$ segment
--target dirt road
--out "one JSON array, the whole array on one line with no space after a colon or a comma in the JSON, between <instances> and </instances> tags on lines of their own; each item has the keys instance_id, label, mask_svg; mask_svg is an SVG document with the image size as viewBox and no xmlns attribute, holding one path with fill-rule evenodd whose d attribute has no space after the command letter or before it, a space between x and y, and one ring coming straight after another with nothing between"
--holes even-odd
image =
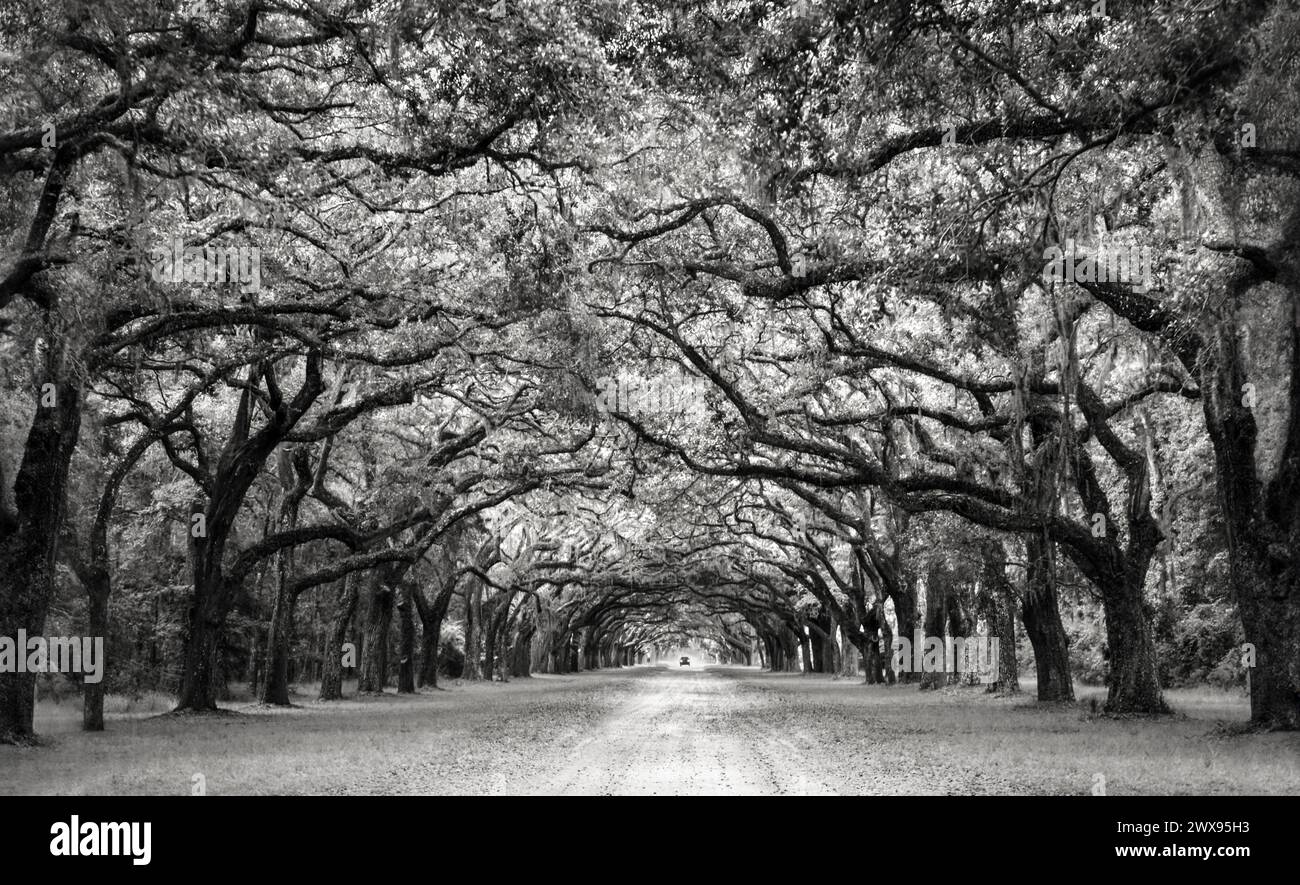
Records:
<instances>
[{"instance_id":1,"label":"dirt road","mask_svg":"<svg viewBox=\"0 0 1300 885\"><path fill-rule=\"evenodd\" d=\"M771 702L759 693L742 691L741 683L717 670L677 668L643 671L643 678L631 682L630 696L599 721L594 729L572 747L554 775L540 778L537 793L567 795L834 795L834 791L810 772L810 764L792 742L762 722L761 709Z\"/></svg>"}]
</instances>

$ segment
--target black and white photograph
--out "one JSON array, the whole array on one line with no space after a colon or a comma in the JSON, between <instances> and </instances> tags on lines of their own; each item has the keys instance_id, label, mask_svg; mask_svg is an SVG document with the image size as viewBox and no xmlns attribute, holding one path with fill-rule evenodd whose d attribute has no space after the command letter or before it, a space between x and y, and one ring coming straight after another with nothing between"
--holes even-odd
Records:
<instances>
[{"instance_id":1,"label":"black and white photograph","mask_svg":"<svg viewBox=\"0 0 1300 885\"><path fill-rule=\"evenodd\" d=\"M1300 796L1300 5L1285 0L0 0L0 809L60 796L29 850L54 859L114 854L148 866L168 818L243 796L234 807L277 816L275 797L828 797L825 813L868 820L888 807L829 797L1034 797L1013 809L1033 827L1038 801L1120 809L1124 797L1216 798L1216 813L1108 815L1087 837L1098 857L1128 854L1216 860L1252 855L1249 806L1221 803ZM381 827L389 804L348 813ZM500 798L461 815L507 814Z\"/></svg>"}]
</instances>

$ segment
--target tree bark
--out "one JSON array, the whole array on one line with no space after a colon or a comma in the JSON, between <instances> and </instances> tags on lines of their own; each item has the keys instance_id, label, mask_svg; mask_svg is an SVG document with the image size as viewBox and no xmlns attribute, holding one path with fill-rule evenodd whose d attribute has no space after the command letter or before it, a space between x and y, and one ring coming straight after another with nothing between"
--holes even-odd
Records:
<instances>
[{"instance_id":1,"label":"tree bark","mask_svg":"<svg viewBox=\"0 0 1300 885\"><path fill-rule=\"evenodd\" d=\"M948 639L967 639L973 635L975 623L971 593L971 586L964 576L954 576L954 581L948 585L948 591L945 601L945 620ZM968 680L968 674L961 672L961 662L955 662L954 669L947 674L948 684L960 684Z\"/></svg>"},{"instance_id":2,"label":"tree bark","mask_svg":"<svg viewBox=\"0 0 1300 885\"><path fill-rule=\"evenodd\" d=\"M518 678L527 678L531 676L531 647L532 639L536 632L535 626L529 620L521 624L516 638L512 646L511 657L510 676Z\"/></svg>"},{"instance_id":3,"label":"tree bark","mask_svg":"<svg viewBox=\"0 0 1300 885\"><path fill-rule=\"evenodd\" d=\"M1050 543L1037 535L1030 535L1026 537L1027 573L1026 593L1022 605L1022 621L1034 652L1037 681L1037 699L1041 702L1073 701L1074 695L1068 653L1068 639L1061 620L1052 565L1048 558L1051 552Z\"/></svg>"},{"instance_id":4,"label":"tree bark","mask_svg":"<svg viewBox=\"0 0 1300 885\"><path fill-rule=\"evenodd\" d=\"M859 655L856 643L851 639L847 625L841 625L840 656L840 675L846 677L856 677L859 667Z\"/></svg>"},{"instance_id":5,"label":"tree bark","mask_svg":"<svg viewBox=\"0 0 1300 885\"><path fill-rule=\"evenodd\" d=\"M990 628L990 635L998 639L998 677L992 683L990 690L1002 695L1012 695L1020 693L1015 628L1015 590L1006 574L1006 555L1001 540L988 540L983 545L983 570L981 578L982 607Z\"/></svg>"},{"instance_id":6,"label":"tree bark","mask_svg":"<svg viewBox=\"0 0 1300 885\"><path fill-rule=\"evenodd\" d=\"M809 632L801 622L797 627L797 636L802 662L802 673L807 674L814 672L814 665L811 652L811 641L809 636Z\"/></svg>"},{"instance_id":7,"label":"tree bark","mask_svg":"<svg viewBox=\"0 0 1300 885\"><path fill-rule=\"evenodd\" d=\"M409 694L416 692L415 627L415 617L412 596L414 592L410 580L403 580L400 586L397 603L399 618L399 661L397 690L399 694Z\"/></svg>"},{"instance_id":8,"label":"tree bark","mask_svg":"<svg viewBox=\"0 0 1300 885\"><path fill-rule=\"evenodd\" d=\"M946 619L947 583L950 577L946 569L936 563L931 566L927 575L925 599L924 638L943 638ZM919 680L921 690L938 688L947 683L947 674L941 671L921 672ZM924 646L920 649L915 648L915 634L910 639L914 645L912 651L914 662L917 657L924 657Z\"/></svg>"},{"instance_id":9,"label":"tree bark","mask_svg":"<svg viewBox=\"0 0 1300 885\"><path fill-rule=\"evenodd\" d=\"M1296 288L1289 287L1280 299L1281 307L1251 292L1244 282L1233 285L1231 308L1240 313L1221 318L1203 349L1199 375L1204 413L1215 453L1217 489L1227 528L1232 586L1254 666L1249 671L1251 720L1257 727L1300 730L1300 308ZM1253 348L1265 354L1271 350L1282 357L1272 375L1249 371L1252 356L1242 343L1237 328L1253 320L1258 333ZM1273 400L1273 409L1254 411L1243 391L1250 382L1259 388L1258 401ZM1260 452L1260 432L1269 432L1281 447L1279 452ZM1299 210L1291 215L1286 235L1292 243L1300 233Z\"/></svg>"},{"instance_id":10,"label":"tree bark","mask_svg":"<svg viewBox=\"0 0 1300 885\"><path fill-rule=\"evenodd\" d=\"M465 665L462 678L467 681L480 681L483 677L481 658L482 646L481 633L483 584L477 577L471 577L465 596L466 617L465 622Z\"/></svg>"},{"instance_id":11,"label":"tree bark","mask_svg":"<svg viewBox=\"0 0 1300 885\"><path fill-rule=\"evenodd\" d=\"M432 604L425 609L420 607L422 638L422 655L419 685L438 688L438 653L440 642L441 627L447 613L454 590L454 583L448 579L439 590Z\"/></svg>"},{"instance_id":12,"label":"tree bark","mask_svg":"<svg viewBox=\"0 0 1300 885\"><path fill-rule=\"evenodd\" d=\"M42 636L55 582L55 562L59 533L64 515L68 467L79 435L81 390L71 370L57 365L58 348L51 346L47 357L46 378L62 376L55 384L53 405L41 405L42 389L37 390L38 406L25 442L23 457L14 484L15 513L0 508L0 636L16 637L20 629L30 636ZM0 743L28 743L33 740L35 673L4 672L0 674Z\"/></svg>"},{"instance_id":13,"label":"tree bark","mask_svg":"<svg viewBox=\"0 0 1300 885\"><path fill-rule=\"evenodd\" d=\"M495 678L505 682L506 672L505 663L503 659L506 649L504 631L507 625L513 593L508 592L497 595L485 609L485 627L484 676L490 681Z\"/></svg>"},{"instance_id":14,"label":"tree bark","mask_svg":"<svg viewBox=\"0 0 1300 885\"><path fill-rule=\"evenodd\" d=\"M882 652L882 629L888 629L879 605L868 612L864 624L866 642L864 659L865 671L864 684L879 684L885 681L885 670L890 664L886 659L886 654ZM885 649L892 649L892 644L886 644Z\"/></svg>"},{"instance_id":15,"label":"tree bark","mask_svg":"<svg viewBox=\"0 0 1300 885\"><path fill-rule=\"evenodd\" d=\"M899 580L894 585L890 598L893 603L898 630L897 637L913 642L917 621L917 598L915 586L903 580ZM897 682L909 684L919 682L921 675L910 666L897 673ZM892 644L885 650L888 657L888 666L892 669L893 657Z\"/></svg>"},{"instance_id":16,"label":"tree bark","mask_svg":"<svg viewBox=\"0 0 1300 885\"><path fill-rule=\"evenodd\" d=\"M189 609L182 661L182 678L177 710L209 711L216 710L220 681L218 658L221 632L228 609L227 591L219 574L213 574L203 567L197 576L195 597Z\"/></svg>"},{"instance_id":17,"label":"tree bark","mask_svg":"<svg viewBox=\"0 0 1300 885\"><path fill-rule=\"evenodd\" d=\"M323 656L320 695L322 701L338 700L342 698L343 645L347 641L358 600L358 583L362 578L356 573L351 573L344 578L334 616L331 622L325 652Z\"/></svg>"},{"instance_id":18,"label":"tree bark","mask_svg":"<svg viewBox=\"0 0 1300 885\"><path fill-rule=\"evenodd\" d=\"M357 690L361 693L382 694L387 678L388 652L388 642L393 606L393 591L384 581L379 569L374 571L368 578L365 596L364 630Z\"/></svg>"},{"instance_id":19,"label":"tree bark","mask_svg":"<svg viewBox=\"0 0 1300 885\"><path fill-rule=\"evenodd\" d=\"M281 551L277 556L276 570L277 578L271 618L266 642L265 673L262 682L259 700L264 704L280 706L290 706L289 691L289 669L294 612L296 600L288 589L286 551Z\"/></svg>"},{"instance_id":20,"label":"tree bark","mask_svg":"<svg viewBox=\"0 0 1300 885\"><path fill-rule=\"evenodd\" d=\"M87 586L88 596L88 619L89 637L103 637L104 656L100 663L103 676L99 682L84 684L83 711L83 731L104 731L104 712L105 682L108 671L108 654L109 648L108 635L109 629L108 608L110 589L107 572L104 571L102 586Z\"/></svg>"},{"instance_id":21,"label":"tree bark","mask_svg":"<svg viewBox=\"0 0 1300 885\"><path fill-rule=\"evenodd\" d=\"M1114 576L1101 587L1106 601L1106 628L1110 658L1107 711L1114 713L1141 713L1168 712L1157 676L1155 641L1141 583L1135 583L1135 577L1131 574Z\"/></svg>"},{"instance_id":22,"label":"tree bark","mask_svg":"<svg viewBox=\"0 0 1300 885\"><path fill-rule=\"evenodd\" d=\"M877 602L875 606L876 614L879 623L880 643L877 649L883 649L880 665L882 674L886 683L890 685L895 685L899 677L893 668L892 652L894 637L885 612L883 602Z\"/></svg>"}]
</instances>

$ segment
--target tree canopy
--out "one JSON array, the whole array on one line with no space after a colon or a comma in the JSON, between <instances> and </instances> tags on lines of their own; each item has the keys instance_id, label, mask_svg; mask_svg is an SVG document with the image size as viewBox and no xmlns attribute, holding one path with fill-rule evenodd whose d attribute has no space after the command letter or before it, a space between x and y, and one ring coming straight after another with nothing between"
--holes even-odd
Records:
<instances>
[{"instance_id":1,"label":"tree canopy","mask_svg":"<svg viewBox=\"0 0 1300 885\"><path fill-rule=\"evenodd\" d=\"M25 0L0 11L0 399L0 636L58 631L107 637L110 675L85 691L86 728L102 728L104 691L163 686L184 710L214 710L233 682L250 681L264 703L289 704L291 682L317 680L327 700L354 674L361 692L436 684L440 673L486 679L630 664L678 646L705 645L718 659L920 683L890 658L894 638L1001 636L1000 691L1018 691L1016 633L1025 635L1041 701L1071 699L1073 678L1105 682L1114 713L1163 713L1162 687L1190 680L1237 684L1249 668L1252 717L1261 726L1300 728L1300 305L1297 11L1287 3L875 2L815 0L679 4L639 0L508 0L485 7L432 0ZM30 739L35 673L0 673L0 739Z\"/></svg>"}]
</instances>

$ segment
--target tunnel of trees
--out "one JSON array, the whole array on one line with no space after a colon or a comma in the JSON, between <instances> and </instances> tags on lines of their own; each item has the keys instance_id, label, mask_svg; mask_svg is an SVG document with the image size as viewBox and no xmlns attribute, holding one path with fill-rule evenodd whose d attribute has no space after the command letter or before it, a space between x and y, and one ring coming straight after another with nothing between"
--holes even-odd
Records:
<instances>
[{"instance_id":1,"label":"tunnel of trees","mask_svg":"<svg viewBox=\"0 0 1300 885\"><path fill-rule=\"evenodd\" d=\"M308 683L323 701L363 693L632 665L695 644L725 663L850 676L915 691L934 681L892 665L896 636L1002 636L999 692L1018 692L1017 660L1043 702L1072 701L1074 681L1104 684L1112 713L1165 713L1164 688L1193 682L1246 686L1256 726L1300 728L1300 56L1300 11L1285 2L1090 4L1085 3L510 1L488 8L436 0L25 1L0 10L0 634L104 636L108 666L102 683L0 671L0 741L31 742L36 694L83 691L85 729L103 729L106 693L174 692L178 711L212 711L244 683L263 703L285 705Z\"/></svg>"}]
</instances>

